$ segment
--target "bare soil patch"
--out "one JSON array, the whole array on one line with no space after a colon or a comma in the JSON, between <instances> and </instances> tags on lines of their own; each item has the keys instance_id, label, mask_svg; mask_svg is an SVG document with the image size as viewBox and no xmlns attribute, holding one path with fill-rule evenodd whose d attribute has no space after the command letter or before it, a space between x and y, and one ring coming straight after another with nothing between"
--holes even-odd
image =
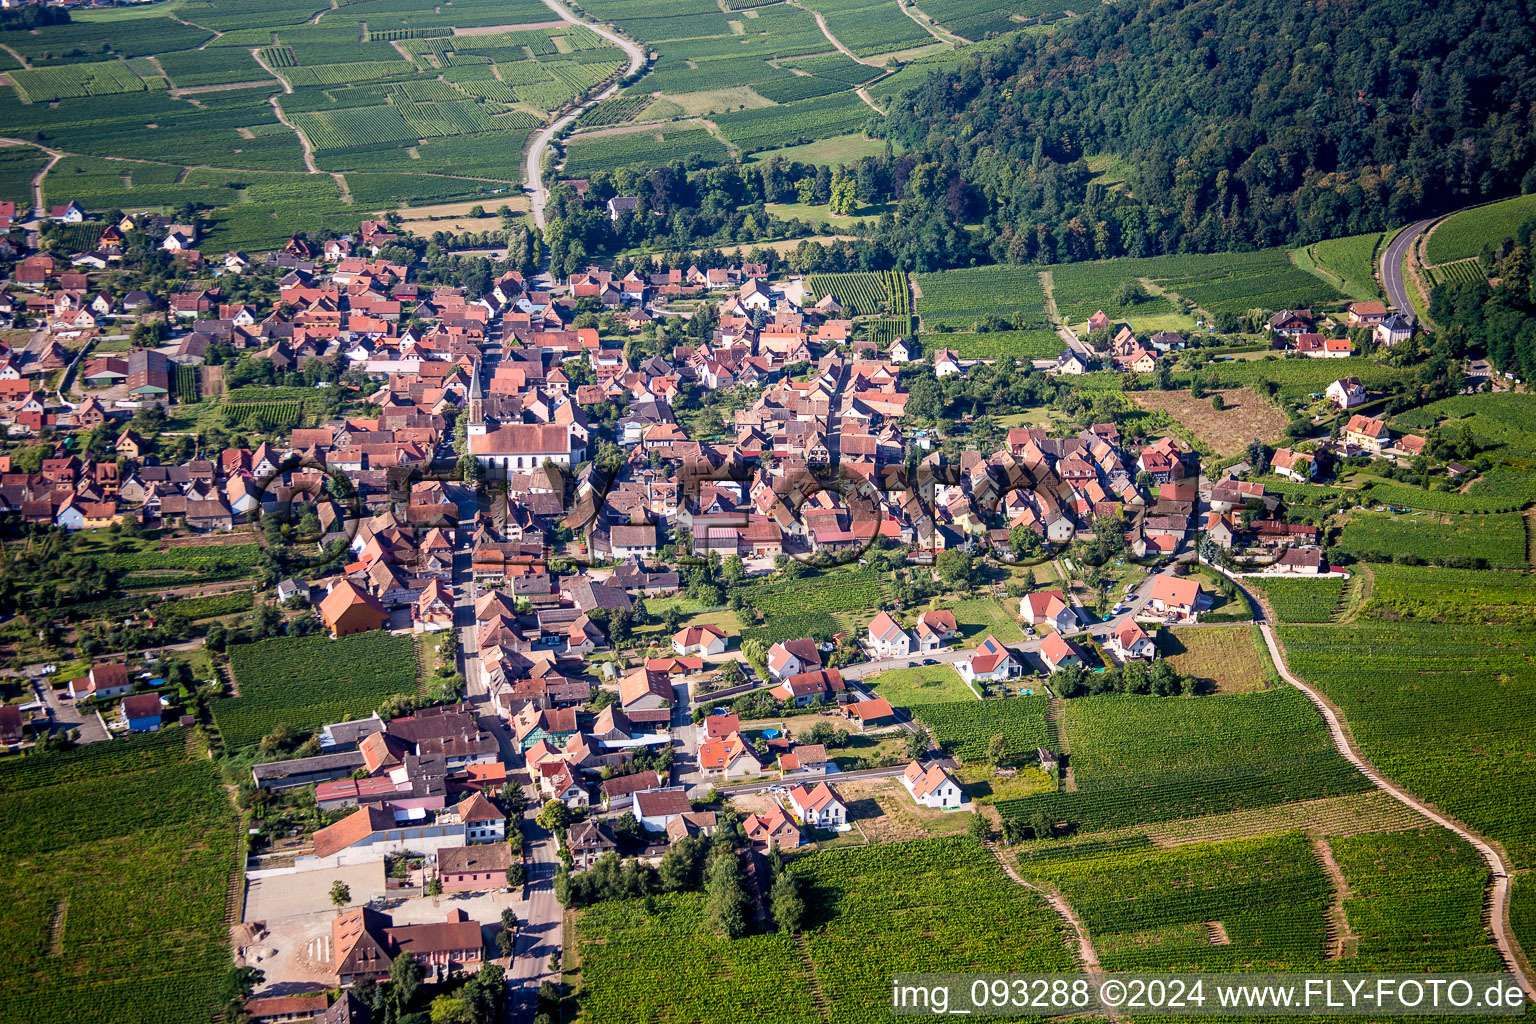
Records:
<instances>
[{"instance_id":1,"label":"bare soil patch","mask_svg":"<svg viewBox=\"0 0 1536 1024\"><path fill-rule=\"evenodd\" d=\"M1281 438L1288 421L1281 410L1248 388L1213 391L1198 400L1187 391L1151 391L1130 393L1128 397L1142 408L1167 412L1173 419L1191 431L1222 458L1240 453L1254 436L1270 443ZM1222 395L1224 408L1218 411L1213 408L1211 395Z\"/></svg>"}]
</instances>

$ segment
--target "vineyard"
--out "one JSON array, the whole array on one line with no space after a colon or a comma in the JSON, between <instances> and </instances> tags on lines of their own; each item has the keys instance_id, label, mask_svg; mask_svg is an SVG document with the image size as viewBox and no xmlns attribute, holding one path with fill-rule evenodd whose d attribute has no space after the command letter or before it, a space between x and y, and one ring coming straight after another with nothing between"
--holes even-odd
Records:
<instances>
[{"instance_id":1,"label":"vineyard","mask_svg":"<svg viewBox=\"0 0 1536 1024\"><path fill-rule=\"evenodd\" d=\"M375 631L337 640L324 637L278 638L230 648L230 662L239 696L214 703L214 719L228 747L235 749L252 744L281 724L296 730L312 730L325 723L366 715L391 696L416 691L416 663L411 639Z\"/></svg>"},{"instance_id":2,"label":"vineyard","mask_svg":"<svg viewBox=\"0 0 1536 1024\"><path fill-rule=\"evenodd\" d=\"M163 615L178 615L190 620L207 619L231 615L250 610L254 602L254 593L248 590L208 596L170 601L157 606L156 613Z\"/></svg>"},{"instance_id":3,"label":"vineyard","mask_svg":"<svg viewBox=\"0 0 1536 1024\"><path fill-rule=\"evenodd\" d=\"M908 289L904 275L897 271L889 271L811 275L807 282L809 293L818 299L829 294L835 296L849 316L872 315L879 312L905 317L909 311Z\"/></svg>"},{"instance_id":4,"label":"vineyard","mask_svg":"<svg viewBox=\"0 0 1536 1024\"><path fill-rule=\"evenodd\" d=\"M1507 393L1453 396L1398 414L1393 423L1415 430L1436 430L1449 438L1458 438L1464 426L1470 428L1475 444L1484 449L1502 448L1509 455L1528 458L1536 454L1536 396L1526 393Z\"/></svg>"},{"instance_id":5,"label":"vineyard","mask_svg":"<svg viewBox=\"0 0 1536 1024\"><path fill-rule=\"evenodd\" d=\"M1199 376L1208 390L1238 387L1257 389L1261 382L1273 381L1279 389L1280 397L1299 399L1312 395L1321 396L1331 382L1343 376L1358 376L1367 390L1390 390L1406 375L1402 370L1362 357L1335 359L1285 359L1266 356L1261 359L1208 364L1200 369ZM1195 375L1187 371L1174 371L1173 380L1176 388L1187 388Z\"/></svg>"},{"instance_id":6,"label":"vineyard","mask_svg":"<svg viewBox=\"0 0 1536 1024\"><path fill-rule=\"evenodd\" d=\"M1536 805L1512 795L1536 791L1536 766L1529 756L1536 739L1536 633L1531 627L1395 622L1363 618L1353 626L1283 626L1278 630L1292 672L1323 691L1341 710L1365 755L1390 779L1503 844L1518 867L1536 863Z\"/></svg>"},{"instance_id":7,"label":"vineyard","mask_svg":"<svg viewBox=\"0 0 1536 1024\"><path fill-rule=\"evenodd\" d=\"M1471 847L1447 830L1434 828L1392 834L1335 838L1329 844L1351 890L1344 903L1344 913L1359 941L1351 970L1422 970L1424 964L1434 964L1436 970L1498 972L1505 969L1483 921L1484 894L1488 879L1487 867Z\"/></svg>"},{"instance_id":8,"label":"vineyard","mask_svg":"<svg viewBox=\"0 0 1536 1024\"><path fill-rule=\"evenodd\" d=\"M1430 563L1447 564L1464 563L1464 567L1475 567L1479 562L1493 567L1518 568L1526 565L1526 538L1523 517L1514 513L1475 516L1409 515L1356 511L1351 514L1340 534L1338 546L1345 553L1365 561L1386 562L1407 557Z\"/></svg>"},{"instance_id":9,"label":"vineyard","mask_svg":"<svg viewBox=\"0 0 1536 1024\"><path fill-rule=\"evenodd\" d=\"M1281 622L1296 623L1322 623L1331 622L1341 602L1346 582L1338 577L1314 580L1256 579L1251 577L1244 580L1244 585L1262 591Z\"/></svg>"},{"instance_id":10,"label":"vineyard","mask_svg":"<svg viewBox=\"0 0 1536 1024\"><path fill-rule=\"evenodd\" d=\"M1371 567L1375 582L1365 613L1380 619L1471 624L1519 624L1536 625L1536 579L1525 573L1416 567L1382 564Z\"/></svg>"},{"instance_id":11,"label":"vineyard","mask_svg":"<svg viewBox=\"0 0 1536 1024\"><path fill-rule=\"evenodd\" d=\"M729 150L706 128L698 126L696 122L682 122L677 125L658 126L654 131L595 136L578 134L566 142L567 157L564 169L567 174L579 176L602 170L611 170L640 161L664 163L676 160L709 163L724 162L729 156Z\"/></svg>"},{"instance_id":12,"label":"vineyard","mask_svg":"<svg viewBox=\"0 0 1536 1024\"><path fill-rule=\"evenodd\" d=\"M713 119L730 142L744 152L772 149L859 131L876 115L855 93L845 92L825 97L777 106L742 110L718 115Z\"/></svg>"},{"instance_id":13,"label":"vineyard","mask_svg":"<svg viewBox=\"0 0 1536 1024\"><path fill-rule=\"evenodd\" d=\"M1411 485L1384 481L1374 481L1361 488L1361 494L1370 500L1384 505L1399 506L1436 512L1483 514L1506 512L1521 508L1529 499L1529 489L1520 494L1490 494L1486 493L1462 494L1454 491L1430 490Z\"/></svg>"},{"instance_id":14,"label":"vineyard","mask_svg":"<svg viewBox=\"0 0 1536 1024\"><path fill-rule=\"evenodd\" d=\"M9 950L0 969L0 1001L8 1021L110 1020L132 1024L210 1019L229 963L224 899L237 861L238 821L211 762L190 753L180 729L159 734L98 744L65 753L27 756L0 769L0 810L7 820L3 880L7 896L0 918Z\"/></svg>"},{"instance_id":15,"label":"vineyard","mask_svg":"<svg viewBox=\"0 0 1536 1024\"><path fill-rule=\"evenodd\" d=\"M1481 281L1486 282L1487 276L1479 259L1474 257L1428 268L1428 274L1432 285L1476 282Z\"/></svg>"},{"instance_id":16,"label":"vineyard","mask_svg":"<svg viewBox=\"0 0 1536 1024\"><path fill-rule=\"evenodd\" d=\"M184 404L193 404L199 400L199 371L197 367L173 363L171 367L171 389L177 401Z\"/></svg>"},{"instance_id":17,"label":"vineyard","mask_svg":"<svg viewBox=\"0 0 1536 1024\"><path fill-rule=\"evenodd\" d=\"M1078 858L1020 859L1020 873L1056 886L1085 921L1105 969L1125 971L1283 970L1319 965L1324 954L1325 914L1332 887L1306 838L1298 832L1282 835L1182 846L1173 849L1113 848ZM1209 922L1219 923L1227 943L1213 943Z\"/></svg>"},{"instance_id":18,"label":"vineyard","mask_svg":"<svg viewBox=\"0 0 1536 1024\"><path fill-rule=\"evenodd\" d=\"M878 608L886 601L879 574L873 571L841 569L797 580L762 584L740 589L748 607L763 613L763 625L745 629L742 638L756 637L766 645L783 640L811 636L828 639L842 628L834 614Z\"/></svg>"},{"instance_id":19,"label":"vineyard","mask_svg":"<svg viewBox=\"0 0 1536 1024\"><path fill-rule=\"evenodd\" d=\"M1038 269L1008 265L987 266L914 275L914 282L921 297L917 301L917 312L921 315L924 329L929 330L942 326L963 329L971 328L987 315L1013 316L1014 312L1030 323L1041 324L1045 322L1045 296Z\"/></svg>"},{"instance_id":20,"label":"vineyard","mask_svg":"<svg viewBox=\"0 0 1536 1024\"><path fill-rule=\"evenodd\" d=\"M226 421L230 426L271 432L290 429L299 423L303 402L293 400L265 401L225 403L221 408Z\"/></svg>"},{"instance_id":21,"label":"vineyard","mask_svg":"<svg viewBox=\"0 0 1536 1024\"><path fill-rule=\"evenodd\" d=\"M953 350L961 359L994 359L1011 357L1018 360L1053 359L1064 347L1063 341L1054 331L1047 329L974 333L970 332L929 334L926 343L933 348L947 348Z\"/></svg>"},{"instance_id":22,"label":"vineyard","mask_svg":"<svg viewBox=\"0 0 1536 1024\"><path fill-rule=\"evenodd\" d=\"M1090 831L1356 792L1370 787L1370 783L1336 752L1317 712L1298 690L1284 687L1260 692L1178 700L1140 696L1106 695L1073 699L1064 704L1065 725L1079 792L1041 795L998 805L1005 816L1028 816L1038 809Z\"/></svg>"},{"instance_id":23,"label":"vineyard","mask_svg":"<svg viewBox=\"0 0 1536 1024\"><path fill-rule=\"evenodd\" d=\"M966 763L988 762L988 747L994 736L1004 735L1008 743L1002 764L1034 763L1037 748L1054 749L1057 745L1051 726L1046 721L1048 698L1044 696L1026 696L976 702L973 698L967 703L913 704L908 709L913 718L929 726L935 741L948 753ZM950 665L939 666L959 678Z\"/></svg>"},{"instance_id":24,"label":"vineyard","mask_svg":"<svg viewBox=\"0 0 1536 1024\"><path fill-rule=\"evenodd\" d=\"M8 75L22 93L33 103L43 103L71 97L106 96L146 90L146 82L125 62L116 60L9 71Z\"/></svg>"},{"instance_id":25,"label":"vineyard","mask_svg":"<svg viewBox=\"0 0 1536 1024\"><path fill-rule=\"evenodd\" d=\"M573 929L581 970L577 993L585 1019L621 1024L734 1024L745 1017L794 1024L813 1024L825 1018L809 992L819 988L842 1022L889 1020L889 974L902 971L1005 970L1064 971L1074 967L1057 915L1034 893L1009 881L994 860L968 839L939 839L810 854L792 861L810 912L803 937L761 933L730 941L714 937L704 922L705 896L679 892L643 900L603 902L581 912Z\"/></svg>"},{"instance_id":26,"label":"vineyard","mask_svg":"<svg viewBox=\"0 0 1536 1024\"><path fill-rule=\"evenodd\" d=\"M1433 229L1424 242L1424 257L1431 264L1444 264L1477 256L1485 245L1497 245L1501 240L1514 238L1520 224L1536 215L1536 196L1524 195L1517 198L1473 208L1452 215Z\"/></svg>"},{"instance_id":27,"label":"vineyard","mask_svg":"<svg viewBox=\"0 0 1536 1024\"><path fill-rule=\"evenodd\" d=\"M1306 251L1319 268L1342 281L1343 290L1364 300L1376 297L1379 293L1374 274L1375 255L1382 238L1381 231L1322 241L1307 247Z\"/></svg>"}]
</instances>

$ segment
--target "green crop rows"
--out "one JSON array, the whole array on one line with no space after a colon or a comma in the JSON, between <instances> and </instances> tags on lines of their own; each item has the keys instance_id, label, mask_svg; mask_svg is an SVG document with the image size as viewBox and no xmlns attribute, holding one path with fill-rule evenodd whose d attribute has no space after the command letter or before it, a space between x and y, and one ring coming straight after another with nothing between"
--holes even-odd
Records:
<instances>
[{"instance_id":1,"label":"green crop rows","mask_svg":"<svg viewBox=\"0 0 1536 1024\"><path fill-rule=\"evenodd\" d=\"M1312 258L1318 267L1342 280L1346 294L1357 294L1366 299L1380 294L1374 276L1375 253L1382 238L1381 231L1318 242L1308 248Z\"/></svg>"},{"instance_id":2,"label":"green crop rows","mask_svg":"<svg viewBox=\"0 0 1536 1024\"><path fill-rule=\"evenodd\" d=\"M1536 195L1525 195L1520 197L1467 210L1450 216L1430 233L1425 244L1425 258L1432 264L1444 264L1478 255L1485 245L1496 246L1500 241L1514 237L1519 225L1536 214Z\"/></svg>"},{"instance_id":3,"label":"green crop rows","mask_svg":"<svg viewBox=\"0 0 1536 1024\"><path fill-rule=\"evenodd\" d=\"M1316 710L1298 690L1284 687L1248 694L1208 696L1193 700L1114 695L1079 698L1064 703L1065 721L1078 792L1045 794L999 804L1003 815L1028 817L1037 810L1090 831L1360 791L1371 786L1336 750Z\"/></svg>"},{"instance_id":4,"label":"green crop rows","mask_svg":"<svg viewBox=\"0 0 1536 1024\"><path fill-rule=\"evenodd\" d=\"M6 819L3 880L7 896L0 918L8 949L0 970L0 1002L9 1021L111 1020L128 1024L207 1020L215 1011L229 959L225 898L233 873L239 871L237 818L212 763L190 752L180 729L98 744L70 752L33 755L0 768L0 811Z\"/></svg>"},{"instance_id":5,"label":"green crop rows","mask_svg":"<svg viewBox=\"0 0 1536 1024\"><path fill-rule=\"evenodd\" d=\"M1044 696L1025 696L976 702L972 700L955 703L912 705L908 709L912 717L929 726L936 742L952 755L967 763L987 761L989 743L997 735L1005 736L1008 748L1003 763L1032 762L1037 748L1055 748L1056 742L1046 718L1048 698Z\"/></svg>"},{"instance_id":6,"label":"green crop rows","mask_svg":"<svg viewBox=\"0 0 1536 1024\"><path fill-rule=\"evenodd\" d=\"M1536 764L1530 756L1536 735L1536 631L1528 626L1442 624L1431 622L1391 622L1363 618L1352 626L1282 626L1279 630L1292 672L1321 689L1342 711L1366 756L1390 779L1504 845L1517 867L1536 863L1536 804L1512 795L1536 791Z\"/></svg>"},{"instance_id":7,"label":"green crop rows","mask_svg":"<svg viewBox=\"0 0 1536 1024\"><path fill-rule=\"evenodd\" d=\"M942 348L952 349L963 359L993 359L1011 357L1020 360L1052 359L1064 348L1062 340L1055 332L1047 329L980 333L934 333L925 337L925 346L931 350Z\"/></svg>"},{"instance_id":8,"label":"green crop rows","mask_svg":"<svg viewBox=\"0 0 1536 1024\"><path fill-rule=\"evenodd\" d=\"M854 93L847 92L825 97L777 106L734 111L718 115L713 119L728 139L744 152L772 149L860 131L871 118L879 116Z\"/></svg>"},{"instance_id":9,"label":"green crop rows","mask_svg":"<svg viewBox=\"0 0 1536 1024\"><path fill-rule=\"evenodd\" d=\"M1320 623L1332 621L1342 598L1345 581L1338 578L1326 578L1317 580L1253 579L1245 579L1245 584L1262 591L1281 622Z\"/></svg>"},{"instance_id":10,"label":"green crop rows","mask_svg":"<svg viewBox=\"0 0 1536 1024\"><path fill-rule=\"evenodd\" d=\"M1432 284L1477 282L1488 280L1479 258L1472 257L1429 268L1429 274Z\"/></svg>"},{"instance_id":11,"label":"green crop rows","mask_svg":"<svg viewBox=\"0 0 1536 1024\"><path fill-rule=\"evenodd\" d=\"M1040 282L1038 269L1008 265L989 266L914 275L914 282L921 297L917 301L917 310L927 331L940 326L968 329L990 313L1007 317L1017 312L1032 323L1043 323L1045 318L1045 292Z\"/></svg>"},{"instance_id":12,"label":"green crop rows","mask_svg":"<svg viewBox=\"0 0 1536 1024\"><path fill-rule=\"evenodd\" d=\"M146 88L145 83L124 61L103 61L99 62L36 68L28 70L14 70L8 73L11 79L32 103L44 103L68 97L100 96L142 91Z\"/></svg>"},{"instance_id":13,"label":"green crop rows","mask_svg":"<svg viewBox=\"0 0 1536 1024\"><path fill-rule=\"evenodd\" d=\"M1429 562L1441 562L1481 560L1493 567L1523 567L1526 562L1526 538L1523 517L1514 513L1474 516L1410 515L1381 514L1358 511L1351 514L1340 535L1339 546L1346 553L1368 561L1387 561L1406 556Z\"/></svg>"},{"instance_id":14,"label":"green crop rows","mask_svg":"<svg viewBox=\"0 0 1536 1024\"><path fill-rule=\"evenodd\" d=\"M871 315L882 311L897 315L906 315L906 282L900 273L893 271L810 275L808 282L810 293L819 298L832 293L850 315Z\"/></svg>"},{"instance_id":15,"label":"green crop rows","mask_svg":"<svg viewBox=\"0 0 1536 1024\"><path fill-rule=\"evenodd\" d=\"M1475 443L1483 449L1500 448L1503 454L1525 458L1536 456L1536 395L1525 393L1458 395L1407 411L1394 417L1394 424L1417 430L1437 430L1450 439L1459 439L1463 426L1470 428Z\"/></svg>"},{"instance_id":16,"label":"green crop rows","mask_svg":"<svg viewBox=\"0 0 1536 1024\"><path fill-rule=\"evenodd\" d=\"M290 400L225 403L223 407L226 420L232 425L269 431L291 428L298 422L302 408L302 402Z\"/></svg>"},{"instance_id":17,"label":"green crop rows","mask_svg":"<svg viewBox=\"0 0 1536 1024\"><path fill-rule=\"evenodd\" d=\"M668 125L652 131L596 136L575 136L567 142L566 174L579 177L601 170L611 170L637 162L661 164L676 160L687 162L710 163L724 162L730 157L727 148L705 128L685 122L677 126Z\"/></svg>"},{"instance_id":18,"label":"green crop rows","mask_svg":"<svg viewBox=\"0 0 1536 1024\"><path fill-rule=\"evenodd\" d=\"M390 696L412 693L416 688L416 665L411 638L374 631L336 640L324 637L278 638L230 648L230 662L239 696L215 703L213 716L229 748L239 748L255 742L281 724L296 730L312 730L326 723L368 714Z\"/></svg>"},{"instance_id":19,"label":"green crop rows","mask_svg":"<svg viewBox=\"0 0 1536 1024\"><path fill-rule=\"evenodd\" d=\"M1375 579L1366 613L1380 619L1475 624L1536 624L1536 580L1526 573L1480 570L1434 568L1380 564L1370 567Z\"/></svg>"}]
</instances>

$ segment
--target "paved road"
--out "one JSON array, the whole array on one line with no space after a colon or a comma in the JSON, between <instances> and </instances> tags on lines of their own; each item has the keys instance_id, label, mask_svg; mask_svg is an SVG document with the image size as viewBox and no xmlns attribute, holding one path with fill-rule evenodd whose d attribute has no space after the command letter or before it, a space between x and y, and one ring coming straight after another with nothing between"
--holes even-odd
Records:
<instances>
[{"instance_id":1,"label":"paved road","mask_svg":"<svg viewBox=\"0 0 1536 1024\"><path fill-rule=\"evenodd\" d=\"M526 161L525 190L530 194L532 215L536 226L542 231L546 226L545 209L548 191L543 182L542 173L542 155L558 133L572 123L589 107L616 94L620 86L617 80L605 90L537 134L528 150ZM559 0L542 1L563 20L586 27L623 49L629 57L629 65L624 74L635 74L646 62L645 52L631 41L604 27L577 17Z\"/></svg>"},{"instance_id":2,"label":"paved road","mask_svg":"<svg viewBox=\"0 0 1536 1024\"><path fill-rule=\"evenodd\" d=\"M1418 237L1432 221L1427 219L1413 224L1402 230L1387 247L1382 256L1380 270L1382 281L1392 308L1412 316L1413 309L1408 296L1403 266L1406 255Z\"/></svg>"},{"instance_id":3,"label":"paved road","mask_svg":"<svg viewBox=\"0 0 1536 1024\"><path fill-rule=\"evenodd\" d=\"M563 912L552 887L558 861L554 837L533 822L540 805L534 800L525 815L523 827L531 841L524 900L516 909L522 922L508 979L512 1020L529 1020L534 1016L539 985L545 980L558 981L558 972L551 972L549 964L550 956L562 948Z\"/></svg>"}]
</instances>

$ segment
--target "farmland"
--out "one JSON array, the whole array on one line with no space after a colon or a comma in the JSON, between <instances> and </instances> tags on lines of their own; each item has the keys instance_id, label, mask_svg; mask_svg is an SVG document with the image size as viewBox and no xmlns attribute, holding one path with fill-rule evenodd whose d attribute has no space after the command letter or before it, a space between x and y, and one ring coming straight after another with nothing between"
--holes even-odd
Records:
<instances>
[{"instance_id":1,"label":"farmland","mask_svg":"<svg viewBox=\"0 0 1536 1024\"><path fill-rule=\"evenodd\" d=\"M1197 373L1207 391L1236 387L1256 388L1264 381L1274 381L1282 398L1299 399L1314 395L1321 396L1331 382L1342 376L1358 376L1368 390L1385 389L1406 376L1402 370L1362 357L1323 360L1307 359L1288 359L1266 356L1260 359L1206 364ZM1175 371L1172 378L1176 387L1187 387L1196 375L1188 371Z\"/></svg>"},{"instance_id":2,"label":"farmland","mask_svg":"<svg viewBox=\"0 0 1536 1024\"><path fill-rule=\"evenodd\" d=\"M984 39L990 34L998 34L1018 29L1021 20L1025 23L1049 22L1063 15L1069 6L1062 0L1024 0L1004 5L991 0L929 0L921 6L923 11L961 38L972 40Z\"/></svg>"},{"instance_id":3,"label":"farmland","mask_svg":"<svg viewBox=\"0 0 1536 1024\"><path fill-rule=\"evenodd\" d=\"M1536 196L1527 195L1455 213L1433 229L1425 243L1425 257L1431 264L1442 264L1478 255L1485 245L1495 245L1506 238L1513 238L1519 225L1536 214Z\"/></svg>"},{"instance_id":4,"label":"farmland","mask_svg":"<svg viewBox=\"0 0 1536 1024\"><path fill-rule=\"evenodd\" d=\"M1294 623L1323 623L1332 621L1342 599L1345 581L1334 577L1318 580L1253 579L1244 580L1244 585L1261 591L1281 622Z\"/></svg>"},{"instance_id":5,"label":"farmland","mask_svg":"<svg viewBox=\"0 0 1536 1024\"><path fill-rule=\"evenodd\" d=\"M952 350L962 359L994 359L1010 357L1021 360L1053 359L1063 348L1062 339L1050 329L1015 330L1017 331L939 333L929 334L925 341L931 350L946 348Z\"/></svg>"},{"instance_id":6,"label":"farmland","mask_svg":"<svg viewBox=\"0 0 1536 1024\"><path fill-rule=\"evenodd\" d=\"M230 649L230 662L239 696L215 703L214 718L227 745L232 749L252 744L281 724L295 730L312 730L323 724L367 714L392 695L414 693L417 683L411 638L373 632L337 640L321 637L271 639Z\"/></svg>"},{"instance_id":7,"label":"farmland","mask_svg":"<svg viewBox=\"0 0 1536 1024\"><path fill-rule=\"evenodd\" d=\"M810 142L828 135L846 134L861 130L870 118L878 116L851 91L824 97L776 106L735 111L719 115L714 120L729 141L744 153Z\"/></svg>"},{"instance_id":8,"label":"farmland","mask_svg":"<svg viewBox=\"0 0 1536 1024\"><path fill-rule=\"evenodd\" d=\"M1364 234L1318 242L1302 250L1298 259L1309 259L1337 287L1346 294L1365 301L1378 297L1379 292L1374 275L1375 255L1382 238L1382 232Z\"/></svg>"},{"instance_id":9,"label":"farmland","mask_svg":"<svg viewBox=\"0 0 1536 1024\"><path fill-rule=\"evenodd\" d=\"M684 122L680 124L617 134L575 136L568 142L565 170L568 174L583 175L602 170L610 170L640 161L646 162L680 160L689 164L719 163L728 159L729 152L725 145L706 128L695 123Z\"/></svg>"},{"instance_id":10,"label":"farmland","mask_svg":"<svg viewBox=\"0 0 1536 1024\"><path fill-rule=\"evenodd\" d=\"M1162 651L1181 675L1189 675L1211 684L1221 693L1238 693L1266 689L1274 673L1255 626L1238 623L1229 625L1215 625L1168 629L1161 636Z\"/></svg>"},{"instance_id":11,"label":"farmland","mask_svg":"<svg viewBox=\"0 0 1536 1024\"><path fill-rule=\"evenodd\" d=\"M1046 720L1048 698L1044 696L1023 696L968 703L914 704L908 708L913 718L929 726L936 742L952 755L967 763L988 762L988 745L994 737L1002 734L1007 740L1007 752L1002 761L1007 764L1033 763L1037 747L1055 749L1056 743L1051 727ZM941 666L953 673L952 666Z\"/></svg>"},{"instance_id":12,"label":"farmland","mask_svg":"<svg viewBox=\"0 0 1536 1024\"><path fill-rule=\"evenodd\" d=\"M897 316L905 316L909 310L909 292L905 275L895 271L884 271L871 273L822 274L811 275L807 282L810 294L818 299L829 294L834 295L850 316L869 315L882 311Z\"/></svg>"},{"instance_id":13,"label":"farmland","mask_svg":"<svg viewBox=\"0 0 1536 1024\"><path fill-rule=\"evenodd\" d=\"M1471 625L1362 619L1352 626L1283 626L1278 630L1292 672L1321 690L1341 709L1366 756L1389 778L1502 844L1519 867L1536 863L1536 810L1529 801L1511 800L1509 794L1536 790L1536 771L1528 754L1534 741L1532 707L1536 697L1536 632L1527 625Z\"/></svg>"},{"instance_id":14,"label":"farmland","mask_svg":"<svg viewBox=\"0 0 1536 1024\"><path fill-rule=\"evenodd\" d=\"M1380 564L1371 567L1374 585L1364 613L1383 620L1409 620L1474 624L1536 624L1536 580L1524 573L1419 567Z\"/></svg>"},{"instance_id":15,"label":"farmland","mask_svg":"<svg viewBox=\"0 0 1536 1024\"><path fill-rule=\"evenodd\" d=\"M926 331L944 325L956 329L970 329L986 315L1010 316L1016 312L1029 322L1039 325L1045 324L1045 293L1040 281L1038 269L1008 265L989 266L914 275L914 282L920 295L916 305Z\"/></svg>"},{"instance_id":16,"label":"farmland","mask_svg":"<svg viewBox=\"0 0 1536 1024\"><path fill-rule=\"evenodd\" d=\"M1174 423L1185 427L1216 456L1224 458L1243 452L1254 437L1271 443L1281 438L1287 422L1285 413L1252 390L1244 388L1231 388L1220 392L1223 399L1221 411L1213 409L1210 393L1196 400L1189 391L1141 391L1129 393L1127 397L1138 406L1167 413Z\"/></svg>"},{"instance_id":17,"label":"farmland","mask_svg":"<svg viewBox=\"0 0 1536 1024\"><path fill-rule=\"evenodd\" d=\"M229 961L224 898L239 864L237 819L209 759L190 749L180 729L164 733L25 758L0 769L0 803L8 820L4 882L9 897L0 918L8 938L4 968L0 970L0 999L10 1020L101 1020L107 1006L112 1020L132 1024L208 1019L214 1011Z\"/></svg>"},{"instance_id":18,"label":"farmland","mask_svg":"<svg viewBox=\"0 0 1536 1024\"><path fill-rule=\"evenodd\" d=\"M1482 449L1499 449L1501 454L1527 459L1536 454L1536 395L1521 393L1452 396L1408 411L1395 417L1394 422L1402 427L1422 431L1437 430L1447 438L1458 439L1464 426L1469 429L1476 444Z\"/></svg>"},{"instance_id":19,"label":"farmland","mask_svg":"<svg viewBox=\"0 0 1536 1024\"><path fill-rule=\"evenodd\" d=\"M1501 568L1523 567L1526 563L1526 536L1522 517L1514 513L1475 516L1441 515L1402 515L1356 511L1351 514L1340 534L1339 547L1345 553L1367 561L1382 562L1411 558L1445 565L1475 567L1479 563Z\"/></svg>"},{"instance_id":20,"label":"farmland","mask_svg":"<svg viewBox=\"0 0 1536 1024\"><path fill-rule=\"evenodd\" d=\"M744 630L742 638L755 637L768 644L787 639L809 636L828 639L845 626L835 615L858 612L870 616L885 600L878 573L855 569L840 569L797 580L762 584L740 589L748 607L762 613L763 624Z\"/></svg>"},{"instance_id":21,"label":"farmland","mask_svg":"<svg viewBox=\"0 0 1536 1024\"><path fill-rule=\"evenodd\" d=\"M581 963L577 992L585 1018L613 1022L727 1024L748 1015L793 1024L824 1019L806 992L816 986L848 1020L884 1020L889 972L960 970L1069 970L1074 965L1055 914L1038 895L1008 881L997 864L969 839L945 838L811 854L793 861L811 912L803 937L763 933L731 941L716 938L703 924L705 896L688 893L665 894L648 901L612 901L587 908L577 918L573 935Z\"/></svg>"},{"instance_id":22,"label":"farmland","mask_svg":"<svg viewBox=\"0 0 1536 1024\"><path fill-rule=\"evenodd\" d=\"M808 6L824 15L832 33L850 49L860 56L871 56L905 50L934 42L932 37L914 21L905 16L893 0L814 0Z\"/></svg>"},{"instance_id":23,"label":"farmland","mask_svg":"<svg viewBox=\"0 0 1536 1024\"><path fill-rule=\"evenodd\" d=\"M1037 809L1090 831L1356 792L1371 784L1337 753L1316 711L1301 693L1288 686L1262 692L1180 699L1117 695L1078 698L1064 703L1065 723L1078 791L1000 803L1003 814L1028 816Z\"/></svg>"}]
</instances>

